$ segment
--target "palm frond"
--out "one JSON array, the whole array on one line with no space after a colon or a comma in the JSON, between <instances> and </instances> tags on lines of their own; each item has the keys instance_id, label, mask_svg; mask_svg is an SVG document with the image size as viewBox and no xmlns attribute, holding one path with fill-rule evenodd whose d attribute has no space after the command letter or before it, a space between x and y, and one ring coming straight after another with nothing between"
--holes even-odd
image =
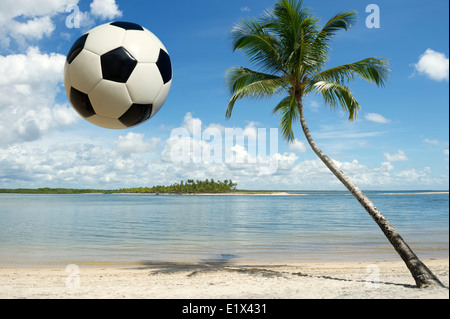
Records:
<instances>
[{"instance_id":1,"label":"palm frond","mask_svg":"<svg viewBox=\"0 0 450 319\"><path fill-rule=\"evenodd\" d=\"M226 76L226 81L232 95L229 102L226 114L226 118L230 118L235 102L238 100L244 98L251 98L258 99L271 97L275 94L282 92L286 87L286 83L284 78L275 75L258 72L242 67L234 67L229 69Z\"/></svg>"},{"instance_id":2,"label":"palm frond","mask_svg":"<svg viewBox=\"0 0 450 319\"><path fill-rule=\"evenodd\" d=\"M279 50L284 60L286 70L290 70L286 73L302 73L301 68L313 63L306 58L309 55L304 53L310 49L310 44L317 34L317 27L318 19L311 14L308 8L302 8L303 1L289 0L281 0L276 3L269 20L272 22L266 25L277 37L281 46Z\"/></svg>"},{"instance_id":3,"label":"palm frond","mask_svg":"<svg viewBox=\"0 0 450 319\"><path fill-rule=\"evenodd\" d=\"M357 111L361 109L359 104L348 87L343 85L339 83L328 81L318 81L311 85L311 87L316 93L320 93L324 99L325 104L327 104L332 107L335 108L340 105L349 115L349 120L355 120L357 113Z\"/></svg>"},{"instance_id":4,"label":"palm frond","mask_svg":"<svg viewBox=\"0 0 450 319\"><path fill-rule=\"evenodd\" d=\"M323 80L328 81L332 81L343 84L344 83L353 80L355 76L358 76L366 81L374 83L379 86L383 87L388 79L390 70L389 70L387 61L377 57L370 57L372 58L367 58L360 61L335 67L321 72L315 75L312 79L312 81L318 81Z\"/></svg>"},{"instance_id":5,"label":"palm frond","mask_svg":"<svg viewBox=\"0 0 450 319\"><path fill-rule=\"evenodd\" d=\"M312 75L320 71L329 59L330 40L335 36L338 31L343 30L348 30L349 27L357 21L357 11L350 11L348 12L340 12L330 19L322 28L323 29L317 31L314 36L314 40L308 43L308 49L305 61L310 61L304 63L309 65L307 74Z\"/></svg>"},{"instance_id":6,"label":"palm frond","mask_svg":"<svg viewBox=\"0 0 450 319\"><path fill-rule=\"evenodd\" d=\"M338 31L343 30L348 31L349 27L354 24L357 20L357 12L353 10L346 12L340 12L333 17L325 24L320 33L321 34L326 34L326 36L330 38L334 36Z\"/></svg>"},{"instance_id":7,"label":"palm frond","mask_svg":"<svg viewBox=\"0 0 450 319\"><path fill-rule=\"evenodd\" d=\"M281 100L277 106L273 109L272 113L280 113L280 125L282 133L283 138L284 138L289 142L293 142L295 138L293 131L293 124L298 120L300 116L296 101L294 97L288 96Z\"/></svg>"},{"instance_id":8,"label":"palm frond","mask_svg":"<svg viewBox=\"0 0 450 319\"><path fill-rule=\"evenodd\" d=\"M227 83L232 95L229 101L226 116L230 117L236 101L246 97L259 99L272 96L279 93L288 93L289 97L285 98L275 107L274 112L280 114L283 136L288 140L293 140L292 124L299 116L296 102L301 101L303 97L311 93L319 94L323 96L325 103L333 107L342 107L349 115L350 120L355 119L360 106L347 85L351 81L358 77L382 87L387 82L390 72L387 61L378 57L374 57L324 70L329 58L331 41L339 31L349 29L357 20L357 11L340 12L327 21L323 27L319 27L319 19L312 15L308 9L303 7L303 0L277 0L273 9L267 12L259 19L248 19L235 26L232 32L233 50L241 50L249 57L251 62L259 66L258 72L240 67L232 68L227 75Z\"/></svg>"},{"instance_id":9,"label":"palm frond","mask_svg":"<svg viewBox=\"0 0 450 319\"><path fill-rule=\"evenodd\" d=\"M273 73L277 73L284 68L284 64L283 59L279 51L279 40L270 33L267 29L267 23L253 19L247 19L238 24L233 27L232 32L233 51L242 50L250 59L250 61L258 65L262 70Z\"/></svg>"}]
</instances>

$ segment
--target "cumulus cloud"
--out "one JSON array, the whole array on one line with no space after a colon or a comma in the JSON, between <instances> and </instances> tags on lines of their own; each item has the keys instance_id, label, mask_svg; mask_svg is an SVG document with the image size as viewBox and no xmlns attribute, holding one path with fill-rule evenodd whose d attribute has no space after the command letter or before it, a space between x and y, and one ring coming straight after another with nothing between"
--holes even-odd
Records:
<instances>
[{"instance_id":1,"label":"cumulus cloud","mask_svg":"<svg viewBox=\"0 0 450 319\"><path fill-rule=\"evenodd\" d=\"M449 81L449 59L444 53L438 52L431 49L427 49L419 58L419 61L414 65L415 69L418 73L426 76L433 80L438 81L442 81L444 80Z\"/></svg>"},{"instance_id":2,"label":"cumulus cloud","mask_svg":"<svg viewBox=\"0 0 450 319\"><path fill-rule=\"evenodd\" d=\"M115 0L93 0L90 5L90 11L83 12L78 9L78 0L46 0L38 1L16 0L2 0L0 3L0 46L5 47L9 47L13 41L18 44L20 48L26 48L29 44L51 35L56 28L55 21L60 20L61 14L65 17L73 13L76 8L81 28L85 29L91 27L95 24L95 19L106 20L110 20L122 16L122 12L117 5Z\"/></svg>"},{"instance_id":3,"label":"cumulus cloud","mask_svg":"<svg viewBox=\"0 0 450 319\"><path fill-rule=\"evenodd\" d=\"M43 53L36 47L30 47L25 54L14 54L0 57L0 73L9 75L0 77L0 136L0 146L12 143L35 140L41 137L45 133L57 127L69 125L77 121L78 117L70 106L56 103L56 98L61 82L61 75L63 71L65 56L53 53L49 54Z\"/></svg>"},{"instance_id":4,"label":"cumulus cloud","mask_svg":"<svg viewBox=\"0 0 450 319\"><path fill-rule=\"evenodd\" d=\"M404 152L405 151L399 150L398 151L398 152L394 154L384 153L384 155L385 159L389 162L407 161L408 161L408 158Z\"/></svg>"},{"instance_id":5,"label":"cumulus cloud","mask_svg":"<svg viewBox=\"0 0 450 319\"><path fill-rule=\"evenodd\" d=\"M9 46L12 38L20 44L24 46L27 40L41 40L44 36L48 36L55 30L55 25L52 18L59 13L64 13L67 5L78 2L73 0L53 0L37 1L15 0L2 0L0 4L0 39L0 45Z\"/></svg>"},{"instance_id":6,"label":"cumulus cloud","mask_svg":"<svg viewBox=\"0 0 450 319\"><path fill-rule=\"evenodd\" d=\"M304 143L296 139L290 144L290 149L295 152L298 153L303 153L307 151L306 147Z\"/></svg>"},{"instance_id":7,"label":"cumulus cloud","mask_svg":"<svg viewBox=\"0 0 450 319\"><path fill-rule=\"evenodd\" d=\"M10 28L10 34L13 38L18 39L22 42L26 39L33 39L38 40L42 39L44 35L49 36L54 31L55 27L49 16L44 16L42 17L35 17L22 23L15 21L11 21Z\"/></svg>"},{"instance_id":8,"label":"cumulus cloud","mask_svg":"<svg viewBox=\"0 0 450 319\"><path fill-rule=\"evenodd\" d=\"M377 113L369 113L365 114L365 119L369 121L382 124L389 123L390 121L390 120L381 115Z\"/></svg>"},{"instance_id":9,"label":"cumulus cloud","mask_svg":"<svg viewBox=\"0 0 450 319\"><path fill-rule=\"evenodd\" d=\"M186 136L170 136L163 140L149 137L142 133L130 132L118 136L109 144L99 140L80 140L62 139L49 143L38 143L30 142L0 147L0 187L83 187L109 189L169 184L188 179L210 179L221 180L230 179L238 183L239 188L247 189L344 189L341 184L319 159L302 159L294 152L281 153L277 151L265 156L253 152L248 143L242 144L236 142L229 146L234 153L245 159L244 162L233 161L227 162L224 154L227 150L225 144L220 143L221 156L219 161L194 161L196 155L193 150L197 147L204 151L214 151L214 138L206 139L195 137L183 125L197 123L202 125L201 131L204 135L207 128L214 128L216 133L221 135L229 128L206 123L188 113L179 127L185 129ZM404 153L400 151L377 166L371 167L355 159L350 161L333 161L361 188L381 189L405 188L411 185L432 186L448 184L448 177L442 176L434 177L429 168L406 168L398 171L391 162L392 159L399 159ZM182 147L188 146L189 162L177 162L170 158L170 152L177 143ZM271 159L276 167L270 167ZM164 147L158 149L158 143ZM249 123L248 128L253 128Z\"/></svg>"},{"instance_id":10,"label":"cumulus cloud","mask_svg":"<svg viewBox=\"0 0 450 319\"><path fill-rule=\"evenodd\" d=\"M194 118L191 113L186 113L181 127L172 130L170 139L166 140L164 149L162 153L162 159L167 162L180 163L208 164L212 163L219 164L223 164L232 170L241 170L247 173L255 172L258 174L269 171L275 171L278 159L275 155L278 151L278 139L277 130L267 130L264 128L256 128L256 123L250 122L245 128L226 127L212 123L208 125L203 125L202 121L198 118Z\"/></svg>"},{"instance_id":11,"label":"cumulus cloud","mask_svg":"<svg viewBox=\"0 0 450 319\"><path fill-rule=\"evenodd\" d=\"M119 136L117 140L113 143L118 153L125 155L129 155L137 153L145 153L151 151L156 150L157 147L160 140L159 138L152 138L148 140L144 140L144 134L140 134L131 132L124 136Z\"/></svg>"},{"instance_id":12,"label":"cumulus cloud","mask_svg":"<svg viewBox=\"0 0 450 319\"><path fill-rule=\"evenodd\" d=\"M122 11L119 10L118 6L115 2L115 0L93 0L91 4L90 5L90 10L91 14L95 16L105 20L108 19L112 19L123 16L122 15Z\"/></svg>"},{"instance_id":13,"label":"cumulus cloud","mask_svg":"<svg viewBox=\"0 0 450 319\"><path fill-rule=\"evenodd\" d=\"M30 143L11 146L5 149L0 148L0 187L86 187L108 189L168 184L188 179L200 179L213 178L217 180L231 179L236 182L240 188L255 189L342 189L342 185L319 159L300 161L294 153L274 154L278 161L278 168L275 173L266 165L259 163L177 163L163 161L157 158L150 159L149 155L158 155L158 150L136 153L134 157L125 156L116 151L114 144L110 146L91 142L83 143L71 143L61 142L47 147L40 144L34 146ZM357 185L363 188L403 188L412 185L430 186L443 185L449 181L443 177L433 177L429 168L406 168L398 172L390 162L384 162L375 168L367 166L357 160L349 161L334 161ZM247 152L240 146L235 146L238 151ZM143 135L142 141L148 141Z\"/></svg>"}]
</instances>

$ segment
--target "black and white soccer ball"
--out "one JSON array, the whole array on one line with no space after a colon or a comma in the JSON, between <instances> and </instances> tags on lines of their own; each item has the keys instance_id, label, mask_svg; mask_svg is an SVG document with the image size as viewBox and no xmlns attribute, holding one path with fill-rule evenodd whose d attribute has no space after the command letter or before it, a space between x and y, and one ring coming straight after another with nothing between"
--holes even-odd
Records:
<instances>
[{"instance_id":1,"label":"black and white soccer ball","mask_svg":"<svg viewBox=\"0 0 450 319\"><path fill-rule=\"evenodd\" d=\"M111 22L97 27L89 31L76 40L69 52L66 59L64 74L64 81L66 93L74 109L87 121L104 128L119 129L131 127L141 124L151 118L161 108L167 97L172 83L172 73L171 60L167 50L159 39L151 32L138 24L127 22Z\"/></svg>"}]
</instances>

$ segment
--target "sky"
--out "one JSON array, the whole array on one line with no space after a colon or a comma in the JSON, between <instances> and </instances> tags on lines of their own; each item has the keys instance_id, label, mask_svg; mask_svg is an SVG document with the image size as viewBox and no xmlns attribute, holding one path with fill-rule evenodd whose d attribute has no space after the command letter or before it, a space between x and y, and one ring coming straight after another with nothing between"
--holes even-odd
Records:
<instances>
[{"instance_id":1,"label":"sky","mask_svg":"<svg viewBox=\"0 0 450 319\"><path fill-rule=\"evenodd\" d=\"M165 1L117 0L1 0L0 8L0 188L24 188L53 187L110 189L164 185L189 179L233 180L242 189L299 190L340 190L345 189L320 161L309 147L298 123L294 128L295 142L288 144L277 129L280 119L270 111L279 103L280 96L265 100L242 100L236 103L231 119L225 119L225 113L230 95L225 84L225 72L232 66L252 67L247 57L231 49L230 29L243 19L259 17L264 11L274 7L274 0L173 0ZM330 109L317 94L304 99L306 121L317 144L362 190L449 190L449 3L445 0L420 1L416 0L363 0L321 1L305 0L303 5L319 18L321 26L339 11L357 10L359 20L349 31L341 32L333 41L328 68L377 55L389 61L392 75L383 89L359 79L349 84L362 108L356 120L349 122L346 114L338 109ZM143 125L123 130L112 130L98 127L84 120L72 108L65 94L63 72L66 55L77 38L94 27L112 21L126 21L140 24L154 33L164 44L170 54L173 70L173 82L168 98L159 112ZM183 161L174 157L174 150L187 150L189 156ZM235 132L235 137L227 145L225 132ZM66 23L77 13L80 25ZM213 160L204 154L223 154ZM212 131L222 135L211 138L207 133ZM189 136L179 137L175 132L188 132ZM247 135L243 142L238 137L240 131ZM224 154L236 154L229 161Z\"/></svg>"}]
</instances>

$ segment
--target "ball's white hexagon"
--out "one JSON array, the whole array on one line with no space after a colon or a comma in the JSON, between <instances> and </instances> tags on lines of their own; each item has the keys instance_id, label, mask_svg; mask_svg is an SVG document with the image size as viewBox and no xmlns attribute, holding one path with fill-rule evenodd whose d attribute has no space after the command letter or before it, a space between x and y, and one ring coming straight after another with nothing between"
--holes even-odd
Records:
<instances>
[{"instance_id":1,"label":"ball's white hexagon","mask_svg":"<svg viewBox=\"0 0 450 319\"><path fill-rule=\"evenodd\" d=\"M123 46L127 49L136 60L143 63L153 63L157 61L160 49L160 44L148 32L136 30L128 30L125 35L123 42Z\"/></svg>"},{"instance_id":2,"label":"ball's white hexagon","mask_svg":"<svg viewBox=\"0 0 450 319\"><path fill-rule=\"evenodd\" d=\"M70 79L70 66L66 60L64 68L64 84L67 97L70 97L71 82Z\"/></svg>"},{"instance_id":3,"label":"ball's white hexagon","mask_svg":"<svg viewBox=\"0 0 450 319\"><path fill-rule=\"evenodd\" d=\"M85 119L93 124L104 128L115 129L123 129L127 128L127 126L120 122L118 119L114 118L110 118L102 116L96 114L92 116Z\"/></svg>"},{"instance_id":4,"label":"ball's white hexagon","mask_svg":"<svg viewBox=\"0 0 450 319\"><path fill-rule=\"evenodd\" d=\"M88 95L95 113L105 117L117 119L124 114L133 103L129 95L127 88L125 84L107 80L102 80Z\"/></svg>"},{"instance_id":5,"label":"ball's white hexagon","mask_svg":"<svg viewBox=\"0 0 450 319\"><path fill-rule=\"evenodd\" d=\"M143 104L152 104L160 92L164 84L159 71L155 63L138 63L126 84L131 98L134 103Z\"/></svg>"},{"instance_id":6,"label":"ball's white hexagon","mask_svg":"<svg viewBox=\"0 0 450 319\"><path fill-rule=\"evenodd\" d=\"M100 56L112 50L122 46L123 41L126 31L126 30L112 26L108 24L104 24L88 32L88 36L85 43L84 48L85 49L97 54Z\"/></svg>"},{"instance_id":7,"label":"ball's white hexagon","mask_svg":"<svg viewBox=\"0 0 450 319\"><path fill-rule=\"evenodd\" d=\"M152 116L153 116L159 111L166 100L168 96L171 87L172 81L172 80L168 82L162 87L160 92L152 104L153 104Z\"/></svg>"},{"instance_id":8,"label":"ball's white hexagon","mask_svg":"<svg viewBox=\"0 0 450 319\"><path fill-rule=\"evenodd\" d=\"M73 61L70 65L70 77L71 85L78 90L85 93L89 93L102 79L102 72L101 67L100 56L87 50L83 49Z\"/></svg>"},{"instance_id":9,"label":"ball's white hexagon","mask_svg":"<svg viewBox=\"0 0 450 319\"><path fill-rule=\"evenodd\" d=\"M168 53L168 52L165 46L164 45L156 35L150 31L148 29L144 28L144 32L156 43L159 48L161 48Z\"/></svg>"}]
</instances>

